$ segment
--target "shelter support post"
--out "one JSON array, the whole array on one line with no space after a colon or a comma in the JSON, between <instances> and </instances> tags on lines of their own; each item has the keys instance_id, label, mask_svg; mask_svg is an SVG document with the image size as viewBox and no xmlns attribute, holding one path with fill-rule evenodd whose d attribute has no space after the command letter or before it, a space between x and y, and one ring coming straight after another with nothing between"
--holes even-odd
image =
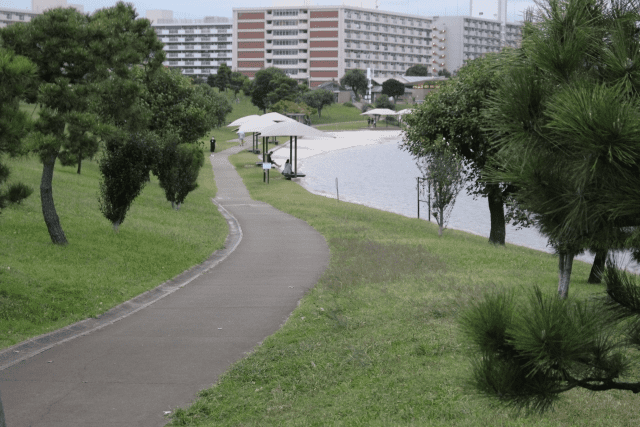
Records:
<instances>
[{"instance_id":1,"label":"shelter support post","mask_svg":"<svg viewBox=\"0 0 640 427\"><path fill-rule=\"evenodd\" d=\"M263 161L263 165L266 161L266 145L265 147L267 137L262 136L263 148L263 155L262 157ZM263 169L263 182L268 182L268 170Z\"/></svg>"}]
</instances>

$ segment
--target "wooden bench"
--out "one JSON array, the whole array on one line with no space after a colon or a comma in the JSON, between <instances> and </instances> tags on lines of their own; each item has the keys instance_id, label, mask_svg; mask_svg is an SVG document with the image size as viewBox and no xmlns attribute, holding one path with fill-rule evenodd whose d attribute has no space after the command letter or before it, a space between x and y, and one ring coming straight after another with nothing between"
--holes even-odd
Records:
<instances>
[{"instance_id":1,"label":"wooden bench","mask_svg":"<svg viewBox=\"0 0 640 427\"><path fill-rule=\"evenodd\" d=\"M297 178L304 177L307 175L299 173L297 174L293 173L289 174L283 174L285 173L281 174L288 180L291 180L291 178Z\"/></svg>"}]
</instances>

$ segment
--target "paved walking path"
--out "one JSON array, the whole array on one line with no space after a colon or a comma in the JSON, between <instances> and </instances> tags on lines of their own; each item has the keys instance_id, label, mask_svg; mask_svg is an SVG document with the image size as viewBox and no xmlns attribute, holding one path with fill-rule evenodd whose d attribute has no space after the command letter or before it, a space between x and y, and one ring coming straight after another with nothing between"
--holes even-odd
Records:
<instances>
[{"instance_id":1,"label":"paved walking path","mask_svg":"<svg viewBox=\"0 0 640 427\"><path fill-rule=\"evenodd\" d=\"M237 173L227 160L227 156L241 149L235 147L213 156L212 161L218 192L215 200L230 223L231 232L224 250L216 254L206 263L185 273L172 281L118 308L99 319L91 319L0 353L0 390L9 427L29 426L33 427L162 426L167 422L162 413L184 406L194 400L198 391L211 386L224 371L282 325L307 290L314 286L328 263L329 251L325 239L307 224L264 203L252 200Z\"/></svg>"}]
</instances>

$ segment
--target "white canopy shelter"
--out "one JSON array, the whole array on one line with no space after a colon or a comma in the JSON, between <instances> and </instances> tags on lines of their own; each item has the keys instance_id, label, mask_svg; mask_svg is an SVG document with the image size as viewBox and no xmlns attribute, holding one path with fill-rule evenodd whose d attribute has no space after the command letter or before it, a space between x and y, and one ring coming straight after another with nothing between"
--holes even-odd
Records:
<instances>
[{"instance_id":1,"label":"white canopy shelter","mask_svg":"<svg viewBox=\"0 0 640 427\"><path fill-rule=\"evenodd\" d=\"M400 122L402 120L402 116L409 114L410 114L415 110L413 109L404 109L398 112L397 111L397 115Z\"/></svg>"},{"instance_id":2,"label":"white canopy shelter","mask_svg":"<svg viewBox=\"0 0 640 427\"><path fill-rule=\"evenodd\" d=\"M257 115L251 115L243 117L237 119L228 125L226 126L229 127L236 127L241 125L248 121L252 120L259 117L261 117Z\"/></svg>"},{"instance_id":3,"label":"white canopy shelter","mask_svg":"<svg viewBox=\"0 0 640 427\"><path fill-rule=\"evenodd\" d=\"M398 114L397 112L389 109L383 108L377 108L365 112L360 115L382 116L394 115L394 116Z\"/></svg>"},{"instance_id":4,"label":"white canopy shelter","mask_svg":"<svg viewBox=\"0 0 640 427\"><path fill-rule=\"evenodd\" d=\"M263 129L276 123L276 122L269 118L262 116L257 116L240 125L238 131L244 133L251 132L253 133L252 140L252 152L258 154L259 152L258 148L259 148L257 136Z\"/></svg>"},{"instance_id":5,"label":"white canopy shelter","mask_svg":"<svg viewBox=\"0 0 640 427\"><path fill-rule=\"evenodd\" d=\"M275 122L282 122L297 121L293 119L276 112L271 112L262 115L261 118L266 118L271 120Z\"/></svg>"},{"instance_id":6,"label":"white canopy shelter","mask_svg":"<svg viewBox=\"0 0 640 427\"><path fill-rule=\"evenodd\" d=\"M293 168L291 177L302 177L305 175L297 173L297 142L298 136L302 137L317 138L335 138L335 136L321 131L293 120L274 124L261 130L261 136L290 136L290 155L289 157ZM267 159L263 154L263 162ZM294 142L295 144L295 160L294 157ZM264 150L266 153L266 146Z\"/></svg>"}]
</instances>

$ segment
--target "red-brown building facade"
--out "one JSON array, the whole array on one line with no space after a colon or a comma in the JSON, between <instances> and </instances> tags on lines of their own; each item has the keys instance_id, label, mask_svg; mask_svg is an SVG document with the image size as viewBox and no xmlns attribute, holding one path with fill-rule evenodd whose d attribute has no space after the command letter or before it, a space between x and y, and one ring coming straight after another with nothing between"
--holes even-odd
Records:
<instances>
[{"instance_id":1,"label":"red-brown building facade","mask_svg":"<svg viewBox=\"0 0 640 427\"><path fill-rule=\"evenodd\" d=\"M252 78L260 68L275 67L280 68L291 77L303 82L308 82L312 88L331 80L337 81L350 69L372 69L376 77L389 77L403 75L407 68L419 64L428 65L431 57L431 18L346 6L302 6L296 7L233 8L233 47L232 68Z\"/></svg>"}]
</instances>

